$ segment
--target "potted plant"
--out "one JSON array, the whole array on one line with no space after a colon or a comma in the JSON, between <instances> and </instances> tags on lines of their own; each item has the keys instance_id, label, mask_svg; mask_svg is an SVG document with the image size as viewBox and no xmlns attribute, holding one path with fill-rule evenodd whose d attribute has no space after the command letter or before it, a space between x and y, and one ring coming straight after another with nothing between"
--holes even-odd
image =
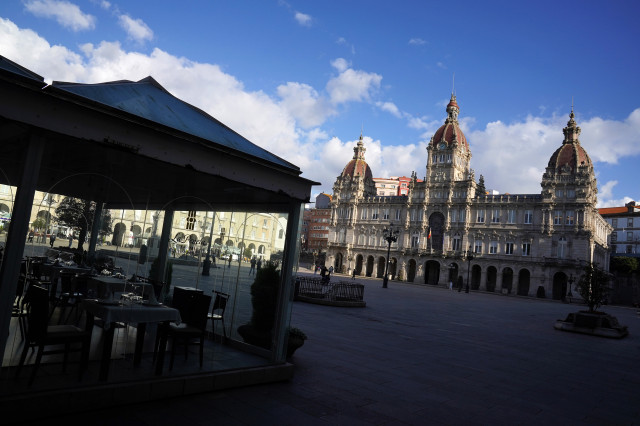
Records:
<instances>
[{"instance_id":1,"label":"potted plant","mask_svg":"<svg viewBox=\"0 0 640 426\"><path fill-rule=\"evenodd\" d=\"M277 268L276 264L272 262L266 262L257 272L251 288L252 316L250 322L239 326L237 331L246 343L267 349L271 349L272 332L276 316L277 300L280 284L280 272ZM307 337L300 329L290 326L289 331L287 357L303 344Z\"/></svg>"},{"instance_id":2,"label":"potted plant","mask_svg":"<svg viewBox=\"0 0 640 426\"><path fill-rule=\"evenodd\" d=\"M619 324L617 318L604 312L597 310L601 305L607 301L609 290L609 276L603 271L597 268L596 264L590 262L585 268L584 275L578 280L577 289L589 309L569 314L565 320L557 320L555 327L556 329L606 337L620 338L625 337L628 333L627 327Z\"/></svg>"}]
</instances>

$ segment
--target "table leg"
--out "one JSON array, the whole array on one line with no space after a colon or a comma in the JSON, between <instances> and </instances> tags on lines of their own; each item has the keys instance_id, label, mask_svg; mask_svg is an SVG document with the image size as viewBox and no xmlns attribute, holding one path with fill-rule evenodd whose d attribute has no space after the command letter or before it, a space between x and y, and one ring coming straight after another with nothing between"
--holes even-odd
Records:
<instances>
[{"instance_id":1,"label":"table leg","mask_svg":"<svg viewBox=\"0 0 640 426\"><path fill-rule=\"evenodd\" d=\"M163 371L163 366L166 348L169 323L169 321L165 321L159 324L157 332L160 333L159 347L156 362L156 368L155 375L162 375Z\"/></svg>"},{"instance_id":2,"label":"table leg","mask_svg":"<svg viewBox=\"0 0 640 426\"><path fill-rule=\"evenodd\" d=\"M104 333L104 337L102 356L101 361L100 368L99 381L106 381L109 373L110 361L112 349L114 335L115 323L110 323Z\"/></svg>"},{"instance_id":3,"label":"table leg","mask_svg":"<svg viewBox=\"0 0 640 426\"><path fill-rule=\"evenodd\" d=\"M136 342L134 356L134 360L133 362L134 366L139 366L141 362L142 353L146 328L147 323L138 323L137 330Z\"/></svg>"}]
</instances>

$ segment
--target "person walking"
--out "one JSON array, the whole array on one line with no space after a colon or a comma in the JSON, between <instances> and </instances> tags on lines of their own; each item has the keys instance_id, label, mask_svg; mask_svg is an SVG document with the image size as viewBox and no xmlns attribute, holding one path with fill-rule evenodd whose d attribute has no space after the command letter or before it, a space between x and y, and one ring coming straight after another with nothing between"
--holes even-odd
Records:
<instances>
[{"instance_id":1,"label":"person walking","mask_svg":"<svg viewBox=\"0 0 640 426\"><path fill-rule=\"evenodd\" d=\"M50 247L53 248L55 240L56 240L56 236L52 233L51 232L50 239Z\"/></svg>"},{"instance_id":2,"label":"person walking","mask_svg":"<svg viewBox=\"0 0 640 426\"><path fill-rule=\"evenodd\" d=\"M73 235L71 232L68 237L69 245L68 247L71 248L73 243Z\"/></svg>"},{"instance_id":3,"label":"person walking","mask_svg":"<svg viewBox=\"0 0 640 426\"><path fill-rule=\"evenodd\" d=\"M453 290L453 284L452 280L450 280L449 284L449 288L452 292Z\"/></svg>"},{"instance_id":4,"label":"person walking","mask_svg":"<svg viewBox=\"0 0 640 426\"><path fill-rule=\"evenodd\" d=\"M250 262L251 267L250 268L249 275L255 274L256 260L256 259L257 258L253 257Z\"/></svg>"},{"instance_id":5,"label":"person walking","mask_svg":"<svg viewBox=\"0 0 640 426\"><path fill-rule=\"evenodd\" d=\"M354 268L353 267L352 274L352 280L355 280L356 273L356 269Z\"/></svg>"},{"instance_id":6,"label":"person walking","mask_svg":"<svg viewBox=\"0 0 640 426\"><path fill-rule=\"evenodd\" d=\"M262 262L262 258L259 258L257 261L256 266L257 270L260 270L261 268Z\"/></svg>"}]
</instances>

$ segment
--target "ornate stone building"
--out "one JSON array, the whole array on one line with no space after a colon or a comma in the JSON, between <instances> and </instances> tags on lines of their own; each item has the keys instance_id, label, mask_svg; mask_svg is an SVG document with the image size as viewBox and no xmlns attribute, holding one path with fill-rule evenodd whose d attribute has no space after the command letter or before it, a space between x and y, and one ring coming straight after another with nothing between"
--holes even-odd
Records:
<instances>
[{"instance_id":1,"label":"ornate stone building","mask_svg":"<svg viewBox=\"0 0 640 426\"><path fill-rule=\"evenodd\" d=\"M358 275L384 277L387 252L390 247L388 274L393 279L422 284L446 286L451 281L469 286L471 290L495 291L532 296L541 295L543 290L546 297L563 298L576 278L581 275L585 262L594 262L608 271L609 255L608 237L613 228L598 214L596 180L592 162L578 139L581 129L577 126L572 109L561 146L551 156L542 178L540 194L477 195L474 171L470 167L471 153L469 145L458 123L459 108L454 94L446 108L447 118L429 141L425 180L421 183L413 171L407 196L377 196L370 168L364 159L365 149L361 136L354 150L354 155L334 184L328 255L328 261L339 271L350 272L354 267ZM397 241L389 243L389 231L397 231Z\"/></svg>"}]
</instances>

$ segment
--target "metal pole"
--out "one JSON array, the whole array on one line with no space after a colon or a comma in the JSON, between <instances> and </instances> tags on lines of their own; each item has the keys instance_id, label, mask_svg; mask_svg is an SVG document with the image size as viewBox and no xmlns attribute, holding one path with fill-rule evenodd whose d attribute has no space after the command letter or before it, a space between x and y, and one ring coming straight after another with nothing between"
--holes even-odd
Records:
<instances>
[{"instance_id":1,"label":"metal pole","mask_svg":"<svg viewBox=\"0 0 640 426\"><path fill-rule=\"evenodd\" d=\"M392 239L390 233L390 235L386 237L386 239L388 243L388 251L386 261L385 274L383 278L383 288L387 288L388 282L388 269L390 261L389 260L390 254L390 250Z\"/></svg>"}]
</instances>

